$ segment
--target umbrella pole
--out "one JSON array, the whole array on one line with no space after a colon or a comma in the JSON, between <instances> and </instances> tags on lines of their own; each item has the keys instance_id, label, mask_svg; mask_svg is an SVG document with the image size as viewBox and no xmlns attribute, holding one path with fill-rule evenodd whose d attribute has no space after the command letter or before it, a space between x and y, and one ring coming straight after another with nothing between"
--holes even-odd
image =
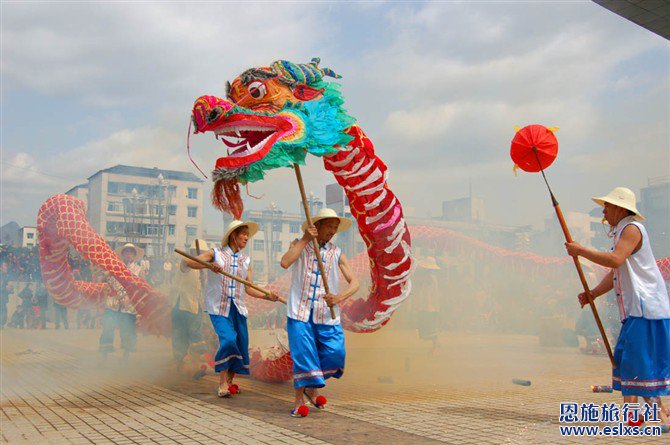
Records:
<instances>
[{"instance_id":1,"label":"umbrella pole","mask_svg":"<svg viewBox=\"0 0 670 445\"><path fill-rule=\"evenodd\" d=\"M312 220L307 202L306 195L299 165L294 162L294 168L301 196L303 207L308 225L313 225ZM316 256L320 273L321 274L324 287L326 294L330 293L325 273L324 272L324 268L320 253L318 242L316 236L313 239L313 246ZM336 315L333 307L329 305L331 317L334 321Z\"/></svg>"},{"instance_id":2,"label":"umbrella pole","mask_svg":"<svg viewBox=\"0 0 670 445\"><path fill-rule=\"evenodd\" d=\"M598 312L593 299L581 265L577 257L572 257L582 285L588 300L597 325L603 340L613 368L616 368L616 366L608 339L599 316ZM543 177L549 191L553 206L558 219L567 242L571 243L573 241L559 205L549 185L538 156L536 147L532 147L535 154Z\"/></svg>"}]
</instances>

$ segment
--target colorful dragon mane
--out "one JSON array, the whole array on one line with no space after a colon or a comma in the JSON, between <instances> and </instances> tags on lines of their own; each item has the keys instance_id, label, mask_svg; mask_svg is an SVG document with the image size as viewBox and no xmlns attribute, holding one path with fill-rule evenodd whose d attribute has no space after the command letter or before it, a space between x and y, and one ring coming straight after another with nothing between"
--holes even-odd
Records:
<instances>
[{"instance_id":1,"label":"colorful dragon mane","mask_svg":"<svg viewBox=\"0 0 670 445\"><path fill-rule=\"evenodd\" d=\"M342 322L347 329L359 332L370 332L378 329L388 321L395 310L407 297L411 289L410 276L413 265L410 249L411 242L400 203L386 183L387 167L375 154L373 144L343 108L344 101L337 83L324 81L325 77L338 78L342 77L329 69L319 67L319 59L315 58L308 64L296 64L282 59L268 66L248 69L227 85L226 99L203 95L194 102L192 121L196 133L212 132L226 147L226 155L218 159L212 174L215 183L212 193L212 201L214 206L240 219L243 211L239 185L263 179L267 170L305 164L306 153L323 158L324 166L344 189L370 258L371 288L368 298L351 301L342 308Z\"/></svg>"}]
</instances>

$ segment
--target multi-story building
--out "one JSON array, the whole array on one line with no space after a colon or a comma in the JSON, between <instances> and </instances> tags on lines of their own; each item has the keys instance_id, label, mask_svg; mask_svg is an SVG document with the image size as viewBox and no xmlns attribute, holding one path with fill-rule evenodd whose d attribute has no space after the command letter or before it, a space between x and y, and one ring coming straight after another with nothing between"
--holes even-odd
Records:
<instances>
[{"instance_id":1,"label":"multi-story building","mask_svg":"<svg viewBox=\"0 0 670 445\"><path fill-rule=\"evenodd\" d=\"M598 212L587 213L567 211L563 213L566 224L571 235L572 239L589 248L601 248L608 242L601 225L602 213L598 216ZM545 219L545 224L544 231L536 233L533 242L534 251L541 254L549 256L562 256L566 255L564 246L565 240L565 236L558 220L553 214Z\"/></svg>"},{"instance_id":2,"label":"multi-story building","mask_svg":"<svg viewBox=\"0 0 670 445\"><path fill-rule=\"evenodd\" d=\"M182 248L190 246L191 242L202 234L203 204L203 181L191 173L187 172L120 165L96 172L88 178L88 182L71 188L66 194L82 199L87 203L87 214L90 225L113 247L127 242L131 242L145 249L146 255L151 258L164 258L176 247Z\"/></svg>"},{"instance_id":3,"label":"multi-story building","mask_svg":"<svg viewBox=\"0 0 670 445\"><path fill-rule=\"evenodd\" d=\"M260 211L247 211L244 216L245 220L256 222L259 226L259 231L252 239L247 247L248 254L252 260L255 279L265 283L273 281L285 272L279 264L282 256L288 248L292 241L302 236L301 225L304 220L304 215L284 212L275 206L271 206L267 209Z\"/></svg>"},{"instance_id":4,"label":"multi-story building","mask_svg":"<svg viewBox=\"0 0 670 445\"><path fill-rule=\"evenodd\" d=\"M68 190L65 194L74 197L83 201L88 206L88 183L84 183L76 186Z\"/></svg>"},{"instance_id":5,"label":"multi-story building","mask_svg":"<svg viewBox=\"0 0 670 445\"><path fill-rule=\"evenodd\" d=\"M670 176L654 178L648 179L648 186L641 189L640 194L640 201L639 209L646 219L644 223L649 234L653 252L657 258L664 258L670 256Z\"/></svg>"},{"instance_id":6,"label":"multi-story building","mask_svg":"<svg viewBox=\"0 0 670 445\"><path fill-rule=\"evenodd\" d=\"M21 227L13 221L6 224L0 228L0 244L7 246L18 247L26 247L30 248L34 247L38 244L36 227L32 226L27 226Z\"/></svg>"},{"instance_id":7,"label":"multi-story building","mask_svg":"<svg viewBox=\"0 0 670 445\"><path fill-rule=\"evenodd\" d=\"M37 235L37 231L36 227L32 226L23 226L19 231L20 247L29 247L29 248L37 246L38 242Z\"/></svg>"},{"instance_id":8,"label":"multi-story building","mask_svg":"<svg viewBox=\"0 0 670 445\"><path fill-rule=\"evenodd\" d=\"M273 281L285 273L280 265L281 257L289 247L291 242L303 235L301 226L305 219L304 213L288 213L271 204L266 210L249 210L244 212L243 220L256 222L259 226L259 231L250 241L245 250L252 260L254 275L254 281L263 284ZM357 238L359 242L357 246L361 251L364 247L361 238L353 235L358 231L354 228L336 236L335 242L347 252L354 250L349 248L350 240ZM204 238L210 248L221 244L221 235L215 234L205 234ZM323 205L323 201L311 195L308 204L315 215ZM225 227L229 221L225 221Z\"/></svg>"},{"instance_id":9,"label":"multi-story building","mask_svg":"<svg viewBox=\"0 0 670 445\"><path fill-rule=\"evenodd\" d=\"M472 223L482 223L485 218L485 203L483 199L471 196L468 197L446 201L442 202L442 219L448 221L458 221Z\"/></svg>"}]
</instances>

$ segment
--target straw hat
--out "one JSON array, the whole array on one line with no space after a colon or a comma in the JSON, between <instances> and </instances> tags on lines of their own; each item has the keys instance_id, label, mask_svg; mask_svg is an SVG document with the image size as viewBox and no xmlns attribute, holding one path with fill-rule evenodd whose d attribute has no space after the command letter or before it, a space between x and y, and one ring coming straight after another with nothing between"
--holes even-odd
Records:
<instances>
[{"instance_id":1,"label":"straw hat","mask_svg":"<svg viewBox=\"0 0 670 445\"><path fill-rule=\"evenodd\" d=\"M315 224L319 221L325 219L329 219L334 218L340 221L336 234L342 232L348 229L352 226L352 221L346 218L340 216L333 210L328 208L320 209L316 216L312 218L312 222ZM307 221L304 221L301 227L301 230L305 231L307 227Z\"/></svg>"},{"instance_id":2,"label":"straw hat","mask_svg":"<svg viewBox=\"0 0 670 445\"><path fill-rule=\"evenodd\" d=\"M115 253L120 257L122 257L122 253L124 250L129 248L134 250L135 252L135 259L138 260L144 255L144 250L138 247L131 243L126 243L125 245L118 247L115 249Z\"/></svg>"},{"instance_id":3,"label":"straw hat","mask_svg":"<svg viewBox=\"0 0 670 445\"><path fill-rule=\"evenodd\" d=\"M606 202L633 212L635 215L635 219L642 221L645 219L636 208L636 198L634 192L627 188L623 187L615 187L608 195L597 198L592 198L593 201L603 207Z\"/></svg>"},{"instance_id":4,"label":"straw hat","mask_svg":"<svg viewBox=\"0 0 670 445\"><path fill-rule=\"evenodd\" d=\"M209 250L208 245L206 241L202 239L198 239L193 241L190 247L190 250L197 250L199 244L199 247L201 251L205 251ZM197 240L198 244L195 244Z\"/></svg>"},{"instance_id":5,"label":"straw hat","mask_svg":"<svg viewBox=\"0 0 670 445\"><path fill-rule=\"evenodd\" d=\"M424 269L433 270L440 270L440 268L437 263L435 257L429 256L428 257L422 258L417 259L417 262L418 266Z\"/></svg>"},{"instance_id":6,"label":"straw hat","mask_svg":"<svg viewBox=\"0 0 670 445\"><path fill-rule=\"evenodd\" d=\"M247 226L249 230L249 238L253 237L257 233L258 229L258 224L250 221L246 222L241 221L237 220L232 220L229 224L225 233L222 238L222 246L227 246L228 244L230 234L238 228L242 226Z\"/></svg>"}]
</instances>

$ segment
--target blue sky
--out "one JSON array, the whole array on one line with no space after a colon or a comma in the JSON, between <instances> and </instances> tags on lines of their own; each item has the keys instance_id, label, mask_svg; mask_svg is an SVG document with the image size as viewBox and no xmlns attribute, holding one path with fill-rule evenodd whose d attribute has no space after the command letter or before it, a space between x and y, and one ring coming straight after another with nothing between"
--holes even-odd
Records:
<instances>
[{"instance_id":1,"label":"blue sky","mask_svg":"<svg viewBox=\"0 0 670 445\"><path fill-rule=\"evenodd\" d=\"M251 66L266 65L279 58L305 63L315 56L339 74L348 109L375 143L377 153L390 167L390 184L411 216L439 215L442 201L466 196L471 181L475 195L485 198L489 222L514 225L539 224L551 211L540 178L529 174L513 175L508 153L515 126L536 123L559 127L560 156L547 175L565 210L590 211L589 196L606 194L613 186L625 185L638 192L648 178L670 174L669 42L589 1L540 2L418 2L314 3L307 2L179 3L144 2L140 3L2 3L2 224L14 219L22 225L33 225L38 206L50 195L68 190L98 170L118 163L194 171L184 152L187 127L192 101L201 94L223 95L224 83ZM251 192L265 196L261 201L246 199L247 207L260 209L274 202L288 212L298 212L298 193L287 193L295 183L291 170L273 171L264 182L252 185ZM200 135L190 138L195 157L205 170L211 170L219 147L211 137ZM320 196L332 178L315 159L305 169L306 186ZM220 232L221 217L208 209L205 222L210 232Z\"/></svg>"}]
</instances>

